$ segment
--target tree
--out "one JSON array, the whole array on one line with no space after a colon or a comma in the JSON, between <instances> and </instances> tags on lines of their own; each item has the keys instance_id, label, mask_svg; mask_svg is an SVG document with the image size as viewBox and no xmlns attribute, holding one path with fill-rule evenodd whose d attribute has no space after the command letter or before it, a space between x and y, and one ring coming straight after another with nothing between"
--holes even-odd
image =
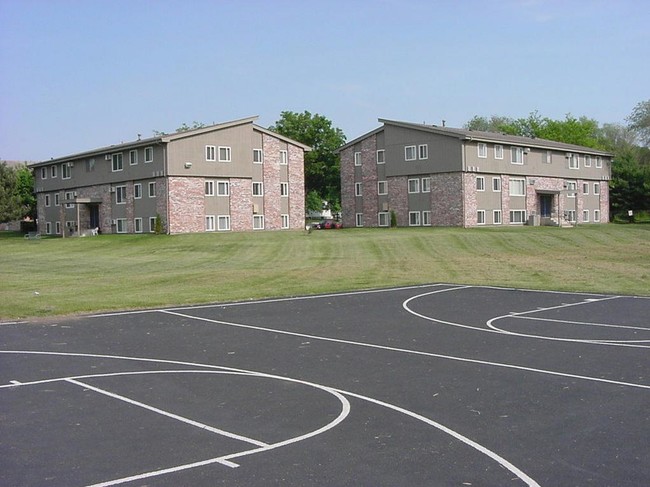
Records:
<instances>
[{"instance_id":1,"label":"tree","mask_svg":"<svg viewBox=\"0 0 650 487\"><path fill-rule=\"evenodd\" d=\"M650 147L650 99L637 104L628 118L629 128L636 133L641 141L646 147Z\"/></svg>"},{"instance_id":2,"label":"tree","mask_svg":"<svg viewBox=\"0 0 650 487\"><path fill-rule=\"evenodd\" d=\"M335 208L340 202L340 158L334 151L345 143L346 139L341 129L332 126L332 122L324 116L306 111L299 113L288 111L283 111L279 120L273 125L269 129L277 133L293 139L311 147L313 151L305 152L305 178L306 194L315 191L322 199L327 201Z\"/></svg>"},{"instance_id":3,"label":"tree","mask_svg":"<svg viewBox=\"0 0 650 487\"><path fill-rule=\"evenodd\" d=\"M37 214L36 203L36 199L34 191L34 176L32 170L25 166L21 166L16 169L16 185L15 189L19 204L21 208L22 217L28 216L33 219L36 219Z\"/></svg>"},{"instance_id":4,"label":"tree","mask_svg":"<svg viewBox=\"0 0 650 487\"><path fill-rule=\"evenodd\" d=\"M5 161L0 164L0 222L5 222L14 221L29 216L33 218L36 216L36 201L33 189L34 184L33 175L30 169L25 166L13 167L9 167Z\"/></svg>"}]
</instances>

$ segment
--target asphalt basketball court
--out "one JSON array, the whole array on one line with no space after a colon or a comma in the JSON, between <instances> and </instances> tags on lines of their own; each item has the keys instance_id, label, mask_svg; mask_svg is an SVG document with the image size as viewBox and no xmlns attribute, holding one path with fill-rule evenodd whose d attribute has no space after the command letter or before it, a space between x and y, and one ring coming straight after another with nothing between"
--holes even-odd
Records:
<instances>
[{"instance_id":1,"label":"asphalt basketball court","mask_svg":"<svg viewBox=\"0 0 650 487\"><path fill-rule=\"evenodd\" d=\"M215 486L322 485L335 486L579 486L650 486L650 298L589 294L576 294L448 285L431 285L307 297L106 314L58 320L0 324L0 485L15 486Z\"/></svg>"}]
</instances>

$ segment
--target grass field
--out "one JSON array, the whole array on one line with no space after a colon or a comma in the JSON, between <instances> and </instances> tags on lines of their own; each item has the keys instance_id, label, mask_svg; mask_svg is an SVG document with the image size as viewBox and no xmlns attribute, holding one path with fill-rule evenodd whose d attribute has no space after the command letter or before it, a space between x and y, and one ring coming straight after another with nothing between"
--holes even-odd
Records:
<instances>
[{"instance_id":1,"label":"grass field","mask_svg":"<svg viewBox=\"0 0 650 487\"><path fill-rule=\"evenodd\" d=\"M353 229L306 232L223 233L168 236L144 235L108 235L84 238L26 240L20 235L9 233L0 234L0 319L10 319L115 310L277 297L428 283L452 283L621 294L650 295L650 225L609 225L566 228L535 227L463 229L455 228Z\"/></svg>"}]
</instances>

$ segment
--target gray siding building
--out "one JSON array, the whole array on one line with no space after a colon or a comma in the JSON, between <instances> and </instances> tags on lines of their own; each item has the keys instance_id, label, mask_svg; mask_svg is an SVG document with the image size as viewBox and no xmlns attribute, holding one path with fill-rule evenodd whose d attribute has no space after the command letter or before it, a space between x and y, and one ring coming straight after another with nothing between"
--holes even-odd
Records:
<instances>
[{"instance_id":1,"label":"gray siding building","mask_svg":"<svg viewBox=\"0 0 650 487\"><path fill-rule=\"evenodd\" d=\"M583 223L606 223L609 219L609 185L612 154L590 148L540 139L379 119L382 126L346 144L339 149L341 160L341 189L344 226L389 227L392 213L396 216L398 226L453 226L470 227L486 225L557 225Z\"/></svg>"},{"instance_id":2,"label":"gray siding building","mask_svg":"<svg viewBox=\"0 0 650 487\"><path fill-rule=\"evenodd\" d=\"M197 129L105 147L30 165L35 174L39 231L43 234L69 236L97 229L103 233L141 233L154 231L157 219L161 220L163 232L172 234L198 232L297 229L304 228L304 153L309 147L256 125L256 116Z\"/></svg>"}]
</instances>

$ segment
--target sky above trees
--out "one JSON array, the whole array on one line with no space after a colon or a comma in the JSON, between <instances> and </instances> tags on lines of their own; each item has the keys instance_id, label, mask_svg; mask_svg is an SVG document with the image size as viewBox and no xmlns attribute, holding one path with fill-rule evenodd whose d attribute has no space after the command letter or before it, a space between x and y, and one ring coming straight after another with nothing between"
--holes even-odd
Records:
<instances>
[{"instance_id":1,"label":"sky above trees","mask_svg":"<svg viewBox=\"0 0 650 487\"><path fill-rule=\"evenodd\" d=\"M606 123L623 123L640 101L647 100L650 75L650 11L645 0L361 0L357 1L267 0L122 0L100 1L64 0L0 0L0 159L37 161L152 135L154 130L171 132L183 121L220 122L259 114L262 127L275 123L283 111L319 113L343 130L348 141L379 126L379 118L463 126L475 115L523 117L536 110L541 116L562 120L568 113Z\"/></svg>"}]
</instances>

